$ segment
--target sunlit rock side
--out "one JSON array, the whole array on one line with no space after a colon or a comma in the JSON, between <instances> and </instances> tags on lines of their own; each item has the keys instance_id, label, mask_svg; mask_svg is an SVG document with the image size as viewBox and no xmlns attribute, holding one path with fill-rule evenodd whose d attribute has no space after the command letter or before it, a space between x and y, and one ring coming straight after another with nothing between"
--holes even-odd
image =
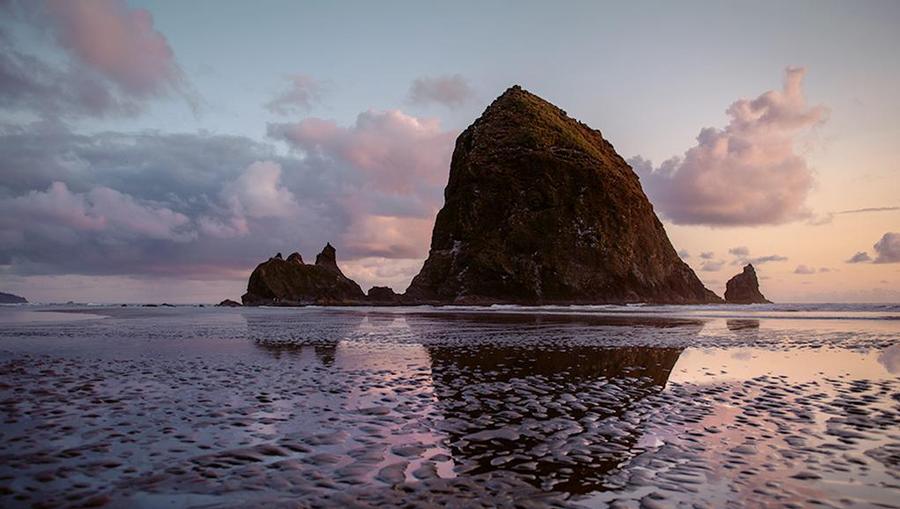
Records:
<instances>
[{"instance_id":1,"label":"sunlit rock side","mask_svg":"<svg viewBox=\"0 0 900 509\"><path fill-rule=\"evenodd\" d=\"M494 101L456 141L443 207L437 216L428 259L405 293L408 299L423 302L466 304L514 303L526 304L651 302L684 304L721 302L720 298L704 287L691 268L678 257L632 169L600 134L539 97L515 85Z\"/></svg>"},{"instance_id":2,"label":"sunlit rock side","mask_svg":"<svg viewBox=\"0 0 900 509\"><path fill-rule=\"evenodd\" d=\"M363 302L366 297L359 285L345 276L337 265L335 248L328 243L317 256L315 264L305 264L299 253L292 253L285 261L280 253L257 266L249 278L247 293L242 296L242 304L251 306L266 305L302 305L315 304L324 305L357 304Z\"/></svg>"},{"instance_id":3,"label":"sunlit rock side","mask_svg":"<svg viewBox=\"0 0 900 509\"><path fill-rule=\"evenodd\" d=\"M767 300L760 291L758 279L755 270L751 264L747 264L741 273L734 276L726 284L725 299L726 303L735 304L762 304L771 303L771 301Z\"/></svg>"}]
</instances>

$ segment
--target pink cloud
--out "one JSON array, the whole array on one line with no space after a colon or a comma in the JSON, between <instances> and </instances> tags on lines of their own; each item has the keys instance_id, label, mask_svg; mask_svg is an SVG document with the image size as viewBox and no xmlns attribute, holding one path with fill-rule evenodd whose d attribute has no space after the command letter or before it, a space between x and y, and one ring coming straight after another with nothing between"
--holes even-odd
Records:
<instances>
[{"instance_id":1,"label":"pink cloud","mask_svg":"<svg viewBox=\"0 0 900 509\"><path fill-rule=\"evenodd\" d=\"M109 239L123 240L133 238L163 239L181 241L193 239L193 234L189 227L190 220L184 215L157 204L138 201L131 196L106 187L97 187L85 193L73 193L63 182L55 182L45 191L34 191L22 196L0 200L0 231L8 238L22 237L25 227L32 233L41 233L52 236L63 236L85 232L93 232L104 235Z\"/></svg>"},{"instance_id":2,"label":"pink cloud","mask_svg":"<svg viewBox=\"0 0 900 509\"><path fill-rule=\"evenodd\" d=\"M358 115L355 125L348 127L339 127L334 122L313 118L296 123L269 124L268 131L270 136L284 140L295 149L337 159L345 163L365 176L367 181L381 191L398 194L410 194L423 185L443 185L449 170L450 151L455 135L441 130L438 120L417 118L396 110L381 112L371 110Z\"/></svg>"},{"instance_id":3,"label":"pink cloud","mask_svg":"<svg viewBox=\"0 0 900 509\"><path fill-rule=\"evenodd\" d=\"M82 63L95 70L118 85L124 93L134 96L147 96L160 94L170 88L179 88L183 77L166 38L154 27L153 18L147 10L130 8L121 0L46 0L45 9L58 42Z\"/></svg>"},{"instance_id":4,"label":"pink cloud","mask_svg":"<svg viewBox=\"0 0 900 509\"><path fill-rule=\"evenodd\" d=\"M801 83L806 71L801 68L787 68L783 90L766 92L755 99L739 99L726 110L731 122L723 129L703 128L697 138L697 145L687 150L683 156L669 159L656 168L648 161L638 156L629 161L641 177L645 189L655 207L676 224L701 224L717 226L778 224L810 216L805 200L813 184L813 175L804 158L796 153L795 145L800 134L805 130L825 121L828 111L824 106L807 106Z\"/></svg>"},{"instance_id":5,"label":"pink cloud","mask_svg":"<svg viewBox=\"0 0 900 509\"><path fill-rule=\"evenodd\" d=\"M294 149L305 154L309 160L316 161L331 174L344 176L336 198L348 220L346 228L341 235L342 245L347 248L350 256L377 256L393 258L408 258L423 257L427 251L434 217L441 203L441 190L446 183L455 134L441 130L438 120L418 118L396 110L381 112L371 111L360 113L352 126L342 127L331 121L313 118L294 123L269 124L268 132L271 137L285 141Z\"/></svg>"}]
</instances>

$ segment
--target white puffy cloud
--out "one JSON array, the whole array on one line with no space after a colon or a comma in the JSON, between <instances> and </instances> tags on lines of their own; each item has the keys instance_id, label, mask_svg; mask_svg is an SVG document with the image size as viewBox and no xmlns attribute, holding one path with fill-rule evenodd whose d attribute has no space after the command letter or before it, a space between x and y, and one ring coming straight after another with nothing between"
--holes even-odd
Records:
<instances>
[{"instance_id":1,"label":"white puffy cloud","mask_svg":"<svg viewBox=\"0 0 900 509\"><path fill-rule=\"evenodd\" d=\"M813 184L813 174L806 161L795 149L799 136L809 128L825 121L828 111L824 106L808 106L801 86L805 71L801 68L787 68L783 90L768 91L755 99L740 99L726 109L731 121L722 129L708 127L701 130L697 138L697 145L687 150L682 157L673 157L655 168L650 161L637 156L629 161L641 177L644 188L657 210L674 223L722 226L779 224L810 216L805 200Z\"/></svg>"}]
</instances>

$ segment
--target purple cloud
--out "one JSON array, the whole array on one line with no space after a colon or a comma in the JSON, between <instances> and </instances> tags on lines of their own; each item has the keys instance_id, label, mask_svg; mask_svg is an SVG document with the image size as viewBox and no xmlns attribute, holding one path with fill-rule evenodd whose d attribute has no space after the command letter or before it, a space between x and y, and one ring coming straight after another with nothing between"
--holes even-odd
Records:
<instances>
[{"instance_id":1,"label":"purple cloud","mask_svg":"<svg viewBox=\"0 0 900 509\"><path fill-rule=\"evenodd\" d=\"M810 216L805 201L813 183L813 175L804 158L795 152L796 137L809 128L825 121L828 111L824 106L807 106L802 87L805 71L801 68L787 68L783 90L766 92L755 99L740 99L726 109L731 121L724 129L703 128L697 138L697 145L687 150L683 157L673 157L654 169L651 162L637 156L629 161L641 178L644 188L657 210L674 223L722 226L778 224Z\"/></svg>"},{"instance_id":2,"label":"purple cloud","mask_svg":"<svg viewBox=\"0 0 900 509\"><path fill-rule=\"evenodd\" d=\"M869 262L872 260L867 252L858 252L853 255L850 259L846 260L846 263L862 263Z\"/></svg>"},{"instance_id":3,"label":"purple cloud","mask_svg":"<svg viewBox=\"0 0 900 509\"><path fill-rule=\"evenodd\" d=\"M268 126L268 136L284 141L310 161L333 168L333 174L344 176L343 192L339 200L352 221L343 237L349 252L389 257L421 257L427 251L432 219L440 205L455 134L441 130L437 120L413 117L397 110L383 112L369 111L360 114L353 126L342 127L330 121L312 118L295 123L273 123Z\"/></svg>"},{"instance_id":4,"label":"purple cloud","mask_svg":"<svg viewBox=\"0 0 900 509\"><path fill-rule=\"evenodd\" d=\"M813 274L817 272L815 268L811 267L802 264L795 267L794 273L800 275L806 275Z\"/></svg>"},{"instance_id":5,"label":"purple cloud","mask_svg":"<svg viewBox=\"0 0 900 509\"><path fill-rule=\"evenodd\" d=\"M894 232L889 232L884 234L882 238L872 247L877 254L874 263L896 263L900 262L900 233Z\"/></svg>"},{"instance_id":6,"label":"purple cloud","mask_svg":"<svg viewBox=\"0 0 900 509\"><path fill-rule=\"evenodd\" d=\"M37 2L11 0L0 6L4 13L32 26L36 33L49 35L50 41L64 51L62 58L52 62L18 47L11 33L0 33L0 104L9 109L31 112L46 118L137 114L147 99L175 93L184 97L195 111L197 101L186 80L165 37L155 29L151 14L143 9L131 9L122 0L49 0Z\"/></svg>"},{"instance_id":7,"label":"purple cloud","mask_svg":"<svg viewBox=\"0 0 900 509\"><path fill-rule=\"evenodd\" d=\"M465 78L458 74L433 77L421 77L414 80L411 85L408 95L409 102L413 104L424 105L432 103L440 104L450 108L462 106L474 98L474 93Z\"/></svg>"}]
</instances>

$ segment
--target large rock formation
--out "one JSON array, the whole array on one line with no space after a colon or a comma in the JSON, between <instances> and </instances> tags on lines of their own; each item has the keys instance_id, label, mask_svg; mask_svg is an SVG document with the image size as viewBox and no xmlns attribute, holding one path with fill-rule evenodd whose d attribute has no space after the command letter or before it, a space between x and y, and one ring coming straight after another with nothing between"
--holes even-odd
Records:
<instances>
[{"instance_id":1,"label":"large rock formation","mask_svg":"<svg viewBox=\"0 0 900 509\"><path fill-rule=\"evenodd\" d=\"M742 273L736 275L729 280L726 284L725 299L726 303L735 304L763 304L772 302L764 297L759 289L759 284L755 270L751 264L747 264L743 269Z\"/></svg>"},{"instance_id":2,"label":"large rock formation","mask_svg":"<svg viewBox=\"0 0 900 509\"><path fill-rule=\"evenodd\" d=\"M688 265L679 258L641 187L638 177L599 132L567 116L565 112L517 86L511 88L492 103L478 120L458 137L452 159L444 206L437 215L428 259L407 290L407 298L425 302L450 303L616 303L639 302L670 303L701 303L722 302L717 296L705 288Z\"/></svg>"},{"instance_id":3,"label":"large rock formation","mask_svg":"<svg viewBox=\"0 0 900 509\"><path fill-rule=\"evenodd\" d=\"M0 304L19 304L29 302L25 298L17 295L8 293L0 292Z\"/></svg>"},{"instance_id":4,"label":"large rock formation","mask_svg":"<svg viewBox=\"0 0 900 509\"><path fill-rule=\"evenodd\" d=\"M249 278L247 293L241 297L244 305L357 304L365 300L365 295L359 285L342 273L336 262L336 250L328 243L317 257L315 264L305 264L299 253L293 253L285 261L280 253L257 266Z\"/></svg>"}]
</instances>

